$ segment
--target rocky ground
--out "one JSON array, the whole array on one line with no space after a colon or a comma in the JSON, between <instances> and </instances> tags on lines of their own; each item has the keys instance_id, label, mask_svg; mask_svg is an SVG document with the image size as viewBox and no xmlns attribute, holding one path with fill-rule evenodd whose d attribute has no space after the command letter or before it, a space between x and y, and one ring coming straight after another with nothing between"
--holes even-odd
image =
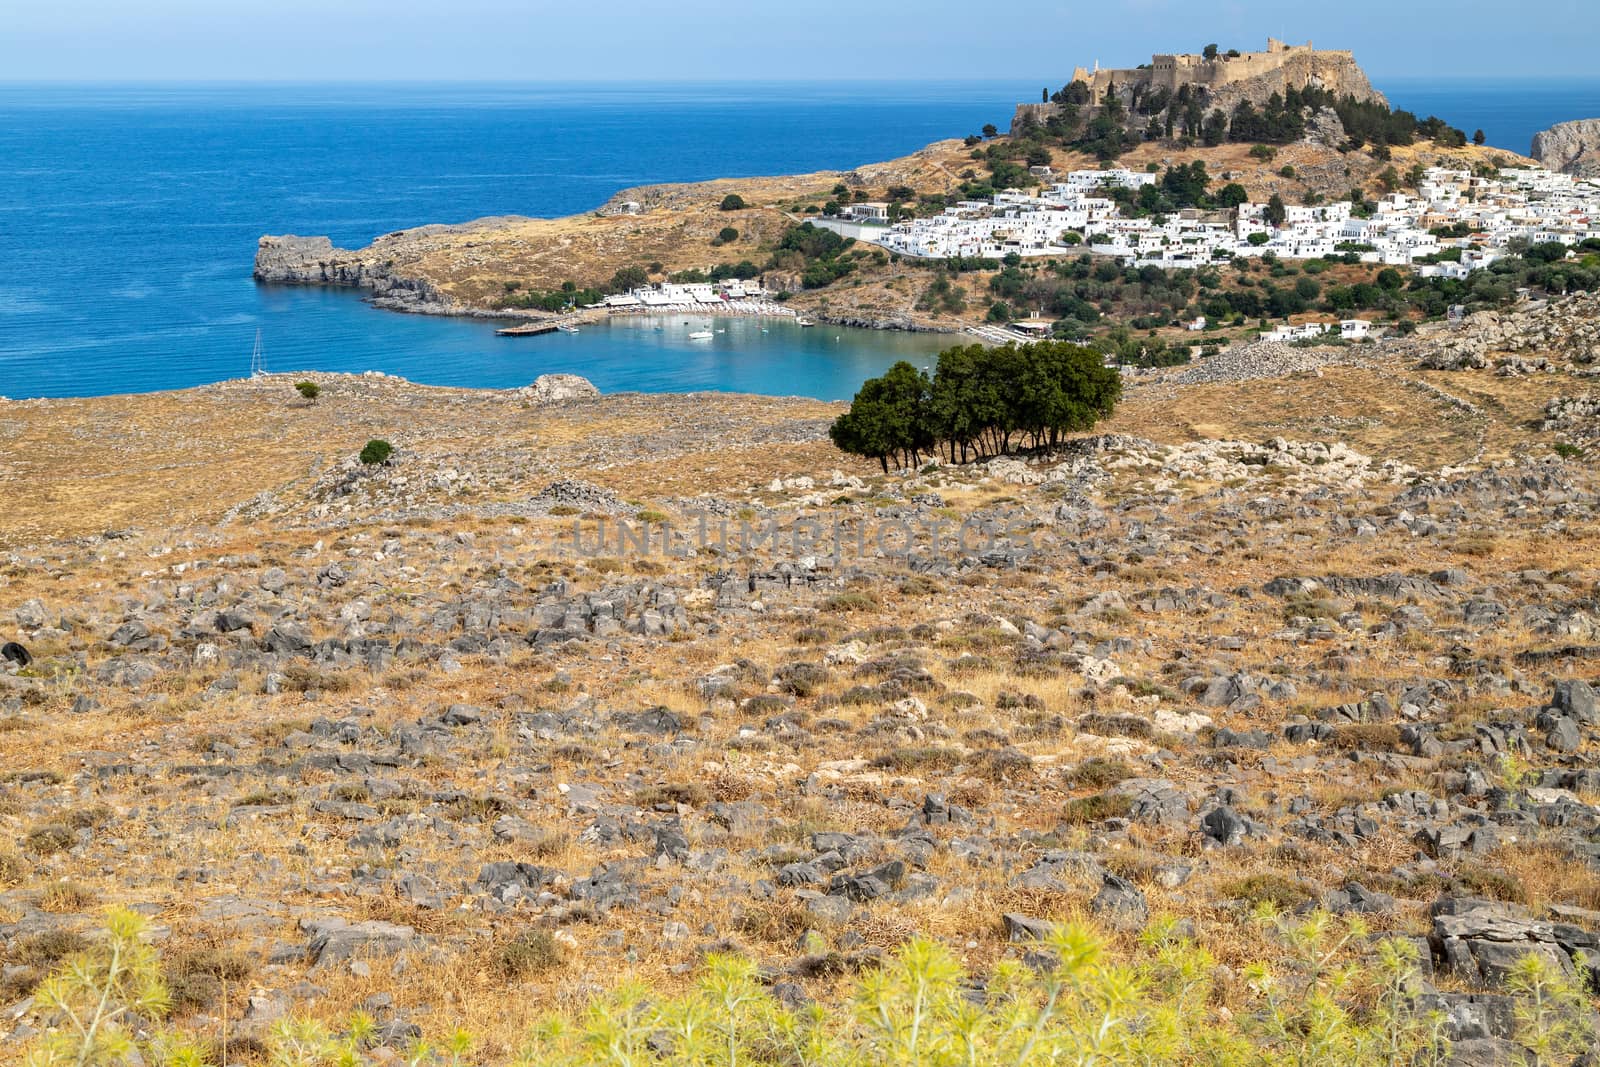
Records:
<instances>
[{"instance_id":1,"label":"rocky ground","mask_svg":"<svg viewBox=\"0 0 1600 1067\"><path fill-rule=\"evenodd\" d=\"M264 1026L288 1013L375 1012L386 1044L465 1022L500 1056L544 1007L574 1004L628 973L671 987L712 947L743 949L795 994L827 997L837 974L921 931L950 942L976 971L1020 952L1039 923L1085 913L1126 939L1158 913L1183 918L1218 958L1223 996L1242 981L1235 967L1272 949L1243 917L1261 903L1363 915L1374 931L1415 939L1428 976L1418 998L1446 1013L1459 1063L1510 1057L1517 1024L1501 980L1525 952L1600 983L1600 572L1587 425L1589 302L1523 311L1445 335L1272 367L1267 349L1136 382L1114 421L1058 455L887 475L833 452L823 434L838 405L742 397L608 397L423 389L390 379L328 376L314 405L279 378L148 398L0 403L9 507L0 527L0 961L0 1060L13 1056L42 1023L30 999L41 976L91 932L104 905L129 905L153 918L181 1023L232 1040L230 1058L246 1063ZM367 468L352 458L369 435L400 446L389 464ZM1483 359L1442 371L1433 355L1481 343ZM1547 361L1535 373L1499 374L1503 358Z\"/></svg>"}]
</instances>

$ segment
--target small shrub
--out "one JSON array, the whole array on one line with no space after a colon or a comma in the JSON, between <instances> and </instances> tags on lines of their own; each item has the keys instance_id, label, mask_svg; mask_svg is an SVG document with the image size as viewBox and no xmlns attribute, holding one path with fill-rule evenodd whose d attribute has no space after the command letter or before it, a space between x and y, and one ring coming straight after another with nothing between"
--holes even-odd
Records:
<instances>
[{"instance_id":1,"label":"small shrub","mask_svg":"<svg viewBox=\"0 0 1600 1067\"><path fill-rule=\"evenodd\" d=\"M1558 442L1552 447L1556 454L1562 458L1567 459L1579 458L1584 455L1584 451L1581 447L1565 442Z\"/></svg>"},{"instance_id":2,"label":"small shrub","mask_svg":"<svg viewBox=\"0 0 1600 1067\"><path fill-rule=\"evenodd\" d=\"M663 783L641 789L634 794L634 801L641 807L650 808L660 805L687 805L695 808L706 804L710 798L707 786L699 782L684 782L680 783Z\"/></svg>"},{"instance_id":3,"label":"small shrub","mask_svg":"<svg viewBox=\"0 0 1600 1067\"><path fill-rule=\"evenodd\" d=\"M822 602L821 609L825 611L846 613L860 611L876 610L880 605L878 598L869 592L859 591L848 591L831 596Z\"/></svg>"},{"instance_id":4,"label":"small shrub","mask_svg":"<svg viewBox=\"0 0 1600 1067\"><path fill-rule=\"evenodd\" d=\"M520 980L555 969L563 963L565 953L562 945L548 930L535 928L523 931L497 947L494 952L495 969L506 979Z\"/></svg>"},{"instance_id":5,"label":"small shrub","mask_svg":"<svg viewBox=\"0 0 1600 1067\"><path fill-rule=\"evenodd\" d=\"M1120 794L1098 793L1093 795L1069 800L1063 813L1063 821L1071 825L1084 825L1097 823L1114 818L1127 818L1132 808L1132 797Z\"/></svg>"},{"instance_id":6,"label":"small shrub","mask_svg":"<svg viewBox=\"0 0 1600 1067\"><path fill-rule=\"evenodd\" d=\"M744 209L747 204L739 194L729 194L723 198L720 204L720 210L725 211L732 211Z\"/></svg>"},{"instance_id":7,"label":"small shrub","mask_svg":"<svg viewBox=\"0 0 1600 1067\"><path fill-rule=\"evenodd\" d=\"M871 762L874 767L902 772L918 769L951 769L963 762L963 754L959 749L934 746L901 747L875 757Z\"/></svg>"},{"instance_id":8,"label":"small shrub","mask_svg":"<svg viewBox=\"0 0 1600 1067\"><path fill-rule=\"evenodd\" d=\"M1278 910L1287 912L1313 900L1315 895L1308 887L1299 881L1274 871L1269 871L1243 877L1224 884L1220 891L1225 897L1245 900L1252 905L1268 903Z\"/></svg>"},{"instance_id":9,"label":"small shrub","mask_svg":"<svg viewBox=\"0 0 1600 1067\"><path fill-rule=\"evenodd\" d=\"M1033 770L1033 759L1020 749L1008 747L981 753L974 759L974 770L977 776L992 782L1021 779L1031 777Z\"/></svg>"},{"instance_id":10,"label":"small shrub","mask_svg":"<svg viewBox=\"0 0 1600 1067\"><path fill-rule=\"evenodd\" d=\"M1362 723L1337 726L1330 741L1333 747L1343 750L1396 751L1402 748L1399 725L1390 723Z\"/></svg>"},{"instance_id":11,"label":"small shrub","mask_svg":"<svg viewBox=\"0 0 1600 1067\"><path fill-rule=\"evenodd\" d=\"M65 822L73 829L94 828L102 825L110 820L114 814L110 808L104 805L94 805L72 809L67 813Z\"/></svg>"},{"instance_id":12,"label":"small shrub","mask_svg":"<svg viewBox=\"0 0 1600 1067\"><path fill-rule=\"evenodd\" d=\"M8 964L41 969L51 968L67 957L82 951L89 945L87 939L79 933L58 929L20 937L4 958Z\"/></svg>"},{"instance_id":13,"label":"small shrub","mask_svg":"<svg viewBox=\"0 0 1600 1067\"><path fill-rule=\"evenodd\" d=\"M98 894L86 887L70 881L58 881L50 885L40 897L39 905L42 910L55 914L61 914L85 911L99 901Z\"/></svg>"},{"instance_id":14,"label":"small shrub","mask_svg":"<svg viewBox=\"0 0 1600 1067\"><path fill-rule=\"evenodd\" d=\"M373 439L368 441L361 451L359 457L362 463L368 465L377 465L385 463L390 457L394 450L392 444L385 440L379 439Z\"/></svg>"},{"instance_id":15,"label":"small shrub","mask_svg":"<svg viewBox=\"0 0 1600 1067\"><path fill-rule=\"evenodd\" d=\"M0 889L16 885L25 880L28 868L26 863L20 856L10 852L0 852Z\"/></svg>"},{"instance_id":16,"label":"small shrub","mask_svg":"<svg viewBox=\"0 0 1600 1067\"><path fill-rule=\"evenodd\" d=\"M75 843L76 838L71 828L61 823L49 823L36 827L24 837L24 846L28 851L41 856L52 855L66 850Z\"/></svg>"},{"instance_id":17,"label":"small shrub","mask_svg":"<svg viewBox=\"0 0 1600 1067\"><path fill-rule=\"evenodd\" d=\"M1071 787L1083 787L1103 789L1134 776L1134 770L1121 760L1093 757L1081 763L1065 776L1065 782Z\"/></svg>"},{"instance_id":18,"label":"small shrub","mask_svg":"<svg viewBox=\"0 0 1600 1067\"><path fill-rule=\"evenodd\" d=\"M209 1008L221 998L225 984L236 985L248 979L253 971L252 961L244 954L206 947L176 953L166 961L162 971L175 1009L200 1010Z\"/></svg>"},{"instance_id":19,"label":"small shrub","mask_svg":"<svg viewBox=\"0 0 1600 1067\"><path fill-rule=\"evenodd\" d=\"M309 401L316 401L320 395L320 387L317 383L310 381L303 381L295 383L295 388L301 397Z\"/></svg>"}]
</instances>

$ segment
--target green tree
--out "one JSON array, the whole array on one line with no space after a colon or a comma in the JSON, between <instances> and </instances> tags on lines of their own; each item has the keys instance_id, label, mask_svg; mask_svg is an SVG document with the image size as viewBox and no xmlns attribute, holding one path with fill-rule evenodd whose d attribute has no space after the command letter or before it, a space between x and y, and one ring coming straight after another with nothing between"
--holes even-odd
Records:
<instances>
[{"instance_id":1,"label":"green tree","mask_svg":"<svg viewBox=\"0 0 1600 1067\"><path fill-rule=\"evenodd\" d=\"M998 136L998 129L993 123L983 125L982 130L983 138L992 139Z\"/></svg>"},{"instance_id":2,"label":"green tree","mask_svg":"<svg viewBox=\"0 0 1600 1067\"><path fill-rule=\"evenodd\" d=\"M312 381L300 381L295 384L295 388L299 395L308 401L315 402L320 395L320 386L316 383Z\"/></svg>"},{"instance_id":3,"label":"green tree","mask_svg":"<svg viewBox=\"0 0 1600 1067\"><path fill-rule=\"evenodd\" d=\"M1483 146L1486 142L1486 134L1484 130L1480 128L1475 131L1472 137L1473 143L1478 146Z\"/></svg>"},{"instance_id":4,"label":"green tree","mask_svg":"<svg viewBox=\"0 0 1600 1067\"><path fill-rule=\"evenodd\" d=\"M746 203L740 195L735 193L730 193L724 197L720 204L720 210L725 211L734 211L746 208Z\"/></svg>"},{"instance_id":5,"label":"green tree","mask_svg":"<svg viewBox=\"0 0 1600 1067\"><path fill-rule=\"evenodd\" d=\"M359 454L360 462L366 465L379 465L385 463L393 453L393 446L385 440L379 439L373 439L368 441Z\"/></svg>"},{"instance_id":6,"label":"green tree","mask_svg":"<svg viewBox=\"0 0 1600 1067\"><path fill-rule=\"evenodd\" d=\"M1240 183L1232 182L1222 187L1217 194L1217 202L1222 208L1233 209L1248 201L1248 192Z\"/></svg>"},{"instance_id":7,"label":"green tree","mask_svg":"<svg viewBox=\"0 0 1600 1067\"><path fill-rule=\"evenodd\" d=\"M615 273L610 283L609 288L612 293L624 292L645 286L649 281L649 276L643 267L635 266L628 266L618 269Z\"/></svg>"},{"instance_id":8,"label":"green tree","mask_svg":"<svg viewBox=\"0 0 1600 1067\"><path fill-rule=\"evenodd\" d=\"M1121 377L1114 369L1105 367L1099 352L1060 340L1030 344L993 347L975 345L952 348L941 353L934 377L930 408L932 436L942 444L952 463L1008 453L1018 433L1030 448L1055 447L1065 434L1091 428L1098 419L1110 414L1121 392Z\"/></svg>"},{"instance_id":9,"label":"green tree","mask_svg":"<svg viewBox=\"0 0 1600 1067\"><path fill-rule=\"evenodd\" d=\"M1220 48L1218 44L1212 43L1204 46L1202 54L1206 60L1215 60L1219 57Z\"/></svg>"},{"instance_id":10,"label":"green tree","mask_svg":"<svg viewBox=\"0 0 1600 1067\"><path fill-rule=\"evenodd\" d=\"M739 236L739 231L735 228L730 226L724 227L719 231L718 240L724 244L731 243L737 240Z\"/></svg>"},{"instance_id":11,"label":"green tree","mask_svg":"<svg viewBox=\"0 0 1600 1067\"><path fill-rule=\"evenodd\" d=\"M915 466L919 456L933 447L928 405L931 386L927 376L905 361L899 361L882 377L866 380L853 400L850 409L830 426L829 437L842 451L877 459L887 474L891 458L899 468Z\"/></svg>"},{"instance_id":12,"label":"green tree","mask_svg":"<svg viewBox=\"0 0 1600 1067\"><path fill-rule=\"evenodd\" d=\"M1281 227L1287 220L1287 211L1285 203L1279 194L1274 193L1269 200L1265 210L1265 220L1274 227Z\"/></svg>"}]
</instances>

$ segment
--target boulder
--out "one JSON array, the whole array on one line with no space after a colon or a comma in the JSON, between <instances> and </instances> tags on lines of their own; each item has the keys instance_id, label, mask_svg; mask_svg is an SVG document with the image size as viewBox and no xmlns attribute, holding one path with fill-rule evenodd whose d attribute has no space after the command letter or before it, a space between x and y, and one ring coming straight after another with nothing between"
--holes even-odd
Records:
<instances>
[{"instance_id":1,"label":"boulder","mask_svg":"<svg viewBox=\"0 0 1600 1067\"><path fill-rule=\"evenodd\" d=\"M540 376L530 385L514 391L518 397L536 404L544 404L598 397L601 391L590 382L581 376L570 374L546 374Z\"/></svg>"}]
</instances>

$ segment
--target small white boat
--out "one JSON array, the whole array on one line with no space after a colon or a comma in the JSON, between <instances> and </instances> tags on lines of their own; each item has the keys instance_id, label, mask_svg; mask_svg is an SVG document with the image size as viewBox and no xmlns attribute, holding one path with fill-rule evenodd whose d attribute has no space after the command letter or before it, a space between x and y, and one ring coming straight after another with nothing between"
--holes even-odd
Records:
<instances>
[{"instance_id":1,"label":"small white boat","mask_svg":"<svg viewBox=\"0 0 1600 1067\"><path fill-rule=\"evenodd\" d=\"M575 334L579 333L579 329L574 325L562 323L556 325L556 329L559 331L571 334Z\"/></svg>"},{"instance_id":2,"label":"small white boat","mask_svg":"<svg viewBox=\"0 0 1600 1067\"><path fill-rule=\"evenodd\" d=\"M705 330L692 332L687 336L691 340L709 340L715 336L711 331Z\"/></svg>"},{"instance_id":3,"label":"small white boat","mask_svg":"<svg viewBox=\"0 0 1600 1067\"><path fill-rule=\"evenodd\" d=\"M813 321L803 317L796 318L796 324L801 327L811 327L815 325Z\"/></svg>"}]
</instances>

